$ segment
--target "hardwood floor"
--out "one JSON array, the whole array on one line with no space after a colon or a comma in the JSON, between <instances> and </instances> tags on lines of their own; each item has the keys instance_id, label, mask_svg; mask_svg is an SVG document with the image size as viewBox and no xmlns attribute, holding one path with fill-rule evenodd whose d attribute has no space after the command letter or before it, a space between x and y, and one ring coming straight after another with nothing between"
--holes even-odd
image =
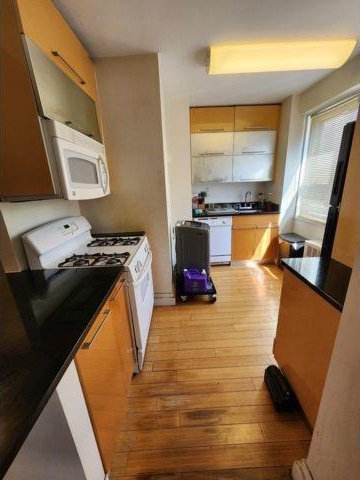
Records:
<instances>
[{"instance_id":1,"label":"hardwood floor","mask_svg":"<svg viewBox=\"0 0 360 480\"><path fill-rule=\"evenodd\" d=\"M311 434L298 412L278 414L275 410L263 381L264 368L271 363L272 342L275 332L282 278L282 271L274 266L216 267L211 272L218 291L218 301L213 305L199 299L173 307L155 308L144 371L134 378L130 389L128 409L125 427L120 436L117 454L113 467L112 479L137 480L280 480L289 479L289 469L295 459L306 457Z\"/></svg>"}]
</instances>

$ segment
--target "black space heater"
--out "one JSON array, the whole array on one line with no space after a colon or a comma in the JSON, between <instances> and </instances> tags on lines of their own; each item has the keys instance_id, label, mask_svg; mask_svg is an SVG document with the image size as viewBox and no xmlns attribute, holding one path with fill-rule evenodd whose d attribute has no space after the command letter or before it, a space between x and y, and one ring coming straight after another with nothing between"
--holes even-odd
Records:
<instances>
[{"instance_id":1,"label":"black space heater","mask_svg":"<svg viewBox=\"0 0 360 480\"><path fill-rule=\"evenodd\" d=\"M267 386L273 401L275 407L278 412L283 412L288 411L294 408L297 404L295 396L290 387L286 379L278 367L272 365L267 367L265 371L264 380Z\"/></svg>"}]
</instances>

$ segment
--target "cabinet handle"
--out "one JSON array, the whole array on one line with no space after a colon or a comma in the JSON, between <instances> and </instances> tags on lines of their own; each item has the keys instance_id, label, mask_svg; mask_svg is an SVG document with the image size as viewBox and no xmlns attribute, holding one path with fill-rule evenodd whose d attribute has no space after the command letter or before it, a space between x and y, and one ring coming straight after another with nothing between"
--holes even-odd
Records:
<instances>
[{"instance_id":1,"label":"cabinet handle","mask_svg":"<svg viewBox=\"0 0 360 480\"><path fill-rule=\"evenodd\" d=\"M59 57L62 62L77 76L80 81L80 84L85 85L86 83L85 81L77 72L65 59L60 53L59 51L54 50L50 52L56 57Z\"/></svg>"},{"instance_id":2,"label":"cabinet handle","mask_svg":"<svg viewBox=\"0 0 360 480\"><path fill-rule=\"evenodd\" d=\"M267 153L266 150L253 151L249 151L243 150L242 153L245 154L265 154Z\"/></svg>"},{"instance_id":3,"label":"cabinet handle","mask_svg":"<svg viewBox=\"0 0 360 480\"><path fill-rule=\"evenodd\" d=\"M213 129L200 129L201 132L218 132L225 131L225 129L223 128L215 128Z\"/></svg>"},{"instance_id":4,"label":"cabinet handle","mask_svg":"<svg viewBox=\"0 0 360 480\"><path fill-rule=\"evenodd\" d=\"M207 153L202 153L198 155L202 157L211 156L221 156L225 155L225 152L209 152Z\"/></svg>"},{"instance_id":5,"label":"cabinet handle","mask_svg":"<svg viewBox=\"0 0 360 480\"><path fill-rule=\"evenodd\" d=\"M272 131L269 127L261 126L254 126L250 127L244 127L243 130L246 131L251 131L253 130L258 131L256 130L263 131Z\"/></svg>"},{"instance_id":6,"label":"cabinet handle","mask_svg":"<svg viewBox=\"0 0 360 480\"><path fill-rule=\"evenodd\" d=\"M105 324L110 316L111 315L111 311L110 309L105 312L102 314L106 316L105 317L93 336L90 342L85 342L82 347L84 349L91 349L98 335L105 325Z\"/></svg>"},{"instance_id":7,"label":"cabinet handle","mask_svg":"<svg viewBox=\"0 0 360 480\"><path fill-rule=\"evenodd\" d=\"M120 285L118 289L114 295L115 296L113 296L108 300L111 301L115 301L117 300L120 293L122 289L125 284L125 280L122 280L120 283Z\"/></svg>"}]
</instances>

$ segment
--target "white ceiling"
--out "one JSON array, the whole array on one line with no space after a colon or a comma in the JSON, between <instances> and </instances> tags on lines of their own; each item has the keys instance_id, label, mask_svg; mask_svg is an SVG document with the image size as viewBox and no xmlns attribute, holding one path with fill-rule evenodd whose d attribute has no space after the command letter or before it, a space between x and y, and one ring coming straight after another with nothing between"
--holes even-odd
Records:
<instances>
[{"instance_id":1,"label":"white ceiling","mask_svg":"<svg viewBox=\"0 0 360 480\"><path fill-rule=\"evenodd\" d=\"M124 0L55 0L55 2L93 57L119 56L157 52L161 52L163 86L167 98L189 96L191 105L211 105L279 102L291 94L300 92L328 74L330 70L293 72L208 76L205 69L206 47L211 44L231 41L293 39L322 39L360 37L360 0Z\"/></svg>"}]
</instances>

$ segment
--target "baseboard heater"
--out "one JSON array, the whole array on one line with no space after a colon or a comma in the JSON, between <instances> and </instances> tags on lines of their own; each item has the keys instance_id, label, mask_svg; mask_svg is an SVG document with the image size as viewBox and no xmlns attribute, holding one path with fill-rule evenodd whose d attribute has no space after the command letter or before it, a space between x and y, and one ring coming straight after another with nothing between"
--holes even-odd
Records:
<instances>
[{"instance_id":1,"label":"baseboard heater","mask_svg":"<svg viewBox=\"0 0 360 480\"><path fill-rule=\"evenodd\" d=\"M270 365L272 366L267 367L265 371L264 380L266 384L271 396L275 407L278 412L283 412L288 411L292 409L297 405L297 401L295 396L292 390L285 377L282 373L280 369L274 365Z\"/></svg>"}]
</instances>

